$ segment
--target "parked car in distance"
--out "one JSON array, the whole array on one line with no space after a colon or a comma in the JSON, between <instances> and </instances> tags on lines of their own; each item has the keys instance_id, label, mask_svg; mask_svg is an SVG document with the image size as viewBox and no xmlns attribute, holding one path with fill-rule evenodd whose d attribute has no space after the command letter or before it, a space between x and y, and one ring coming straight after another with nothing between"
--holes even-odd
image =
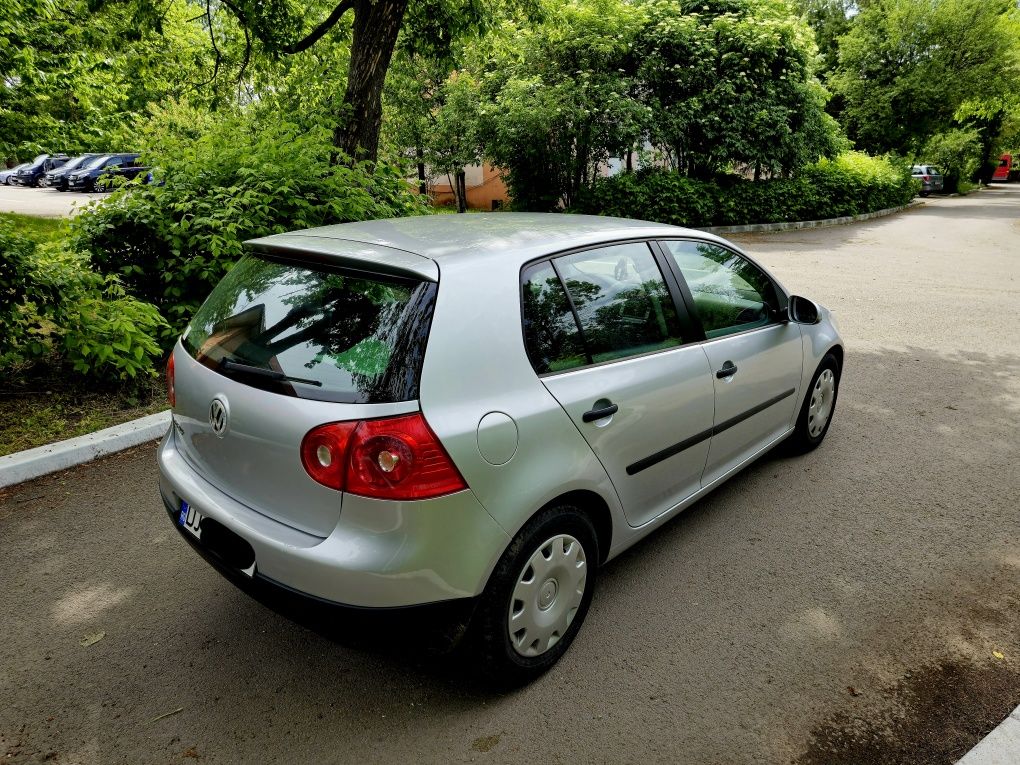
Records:
<instances>
[{"instance_id":1,"label":"parked car in distance","mask_svg":"<svg viewBox=\"0 0 1020 765\"><path fill-rule=\"evenodd\" d=\"M804 452L820 445L832 420L845 348L828 309L788 292L774 276L734 245L709 233L660 224L596 216L499 213L395 219L330 226L255 239L198 311L171 353L166 374L173 423L158 450L161 495L171 522L200 555L244 590L266 600L285 598L346 613L442 612L468 640L480 665L503 685L525 683L550 667L567 649L585 618L600 567L783 441Z\"/></svg>"},{"instance_id":2,"label":"parked car in distance","mask_svg":"<svg viewBox=\"0 0 1020 765\"><path fill-rule=\"evenodd\" d=\"M1003 154L1000 158L999 163L993 173L991 181L995 182L1008 182L1013 166L1011 154Z\"/></svg>"},{"instance_id":3,"label":"parked car in distance","mask_svg":"<svg viewBox=\"0 0 1020 765\"><path fill-rule=\"evenodd\" d=\"M0 171L0 185L9 185L11 177L20 170L29 166L32 163L23 163L14 167Z\"/></svg>"},{"instance_id":4,"label":"parked car in distance","mask_svg":"<svg viewBox=\"0 0 1020 765\"><path fill-rule=\"evenodd\" d=\"M10 180L10 184L30 187L38 185L39 181L45 173L61 166L71 158L64 154L54 155L43 154L36 157L33 161L13 175Z\"/></svg>"},{"instance_id":5,"label":"parked car in distance","mask_svg":"<svg viewBox=\"0 0 1020 765\"><path fill-rule=\"evenodd\" d=\"M91 162L85 164L78 169L68 174L67 179L68 189L74 191L93 191L102 190L106 184L100 179L105 175L115 175L119 169L133 166L139 155L132 153L113 153L96 156ZM139 172L143 169L139 168Z\"/></svg>"},{"instance_id":6,"label":"parked car in distance","mask_svg":"<svg viewBox=\"0 0 1020 765\"><path fill-rule=\"evenodd\" d=\"M108 164L96 180L96 191L111 191L122 184L148 172L149 168L139 163L139 154L124 154L120 155L122 162Z\"/></svg>"},{"instance_id":7,"label":"parked car in distance","mask_svg":"<svg viewBox=\"0 0 1020 765\"><path fill-rule=\"evenodd\" d=\"M914 165L912 169L912 177L921 181L921 187L920 196L925 197L933 192L941 192L944 187L944 177L934 166L928 165Z\"/></svg>"},{"instance_id":8,"label":"parked car in distance","mask_svg":"<svg viewBox=\"0 0 1020 765\"><path fill-rule=\"evenodd\" d=\"M58 168L46 172L40 180L38 185L46 187L53 188L59 191L66 191L68 187L67 180L67 175L77 169L83 166L90 160L98 155L94 153L87 153L72 158Z\"/></svg>"}]
</instances>

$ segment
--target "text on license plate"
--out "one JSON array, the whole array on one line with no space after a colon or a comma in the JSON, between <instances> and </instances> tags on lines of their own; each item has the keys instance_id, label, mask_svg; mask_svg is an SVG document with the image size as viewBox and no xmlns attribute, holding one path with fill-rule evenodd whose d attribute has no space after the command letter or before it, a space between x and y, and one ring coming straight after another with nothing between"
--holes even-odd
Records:
<instances>
[{"instance_id":1,"label":"text on license plate","mask_svg":"<svg viewBox=\"0 0 1020 765\"><path fill-rule=\"evenodd\" d=\"M178 520L178 524L188 531L196 538L201 539L201 522L204 516L186 501L182 501Z\"/></svg>"}]
</instances>

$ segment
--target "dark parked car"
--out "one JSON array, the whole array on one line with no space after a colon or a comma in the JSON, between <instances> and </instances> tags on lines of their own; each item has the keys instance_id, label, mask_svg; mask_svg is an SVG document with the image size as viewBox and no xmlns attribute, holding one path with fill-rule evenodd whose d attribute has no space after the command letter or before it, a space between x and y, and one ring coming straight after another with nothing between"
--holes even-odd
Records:
<instances>
[{"instance_id":1,"label":"dark parked car","mask_svg":"<svg viewBox=\"0 0 1020 765\"><path fill-rule=\"evenodd\" d=\"M912 177L920 181L922 185L921 187L920 196L924 197L928 196L931 192L941 192L944 187L944 177L934 166L928 165L915 165L912 169Z\"/></svg>"},{"instance_id":2,"label":"dark parked car","mask_svg":"<svg viewBox=\"0 0 1020 765\"><path fill-rule=\"evenodd\" d=\"M67 179L67 175L77 169L81 168L98 155L94 153L87 153L74 157L61 166L44 174L40 180L38 185L53 188L59 191L66 191L68 188Z\"/></svg>"},{"instance_id":3,"label":"dark parked car","mask_svg":"<svg viewBox=\"0 0 1020 765\"><path fill-rule=\"evenodd\" d=\"M133 153L107 154L96 157L93 161L72 172L67 175L67 182L69 190L78 191L89 191L108 190L112 185L108 180L118 176L131 178L147 169L136 165L139 154Z\"/></svg>"},{"instance_id":4,"label":"dark parked car","mask_svg":"<svg viewBox=\"0 0 1020 765\"><path fill-rule=\"evenodd\" d=\"M65 154L53 155L43 154L36 157L28 166L21 169L10 178L10 184L25 186L36 186L44 173L62 166L70 159Z\"/></svg>"},{"instance_id":5,"label":"dark parked car","mask_svg":"<svg viewBox=\"0 0 1020 765\"><path fill-rule=\"evenodd\" d=\"M32 163L23 163L14 167L0 171L0 185L9 185L11 177L20 170L27 167Z\"/></svg>"}]
</instances>

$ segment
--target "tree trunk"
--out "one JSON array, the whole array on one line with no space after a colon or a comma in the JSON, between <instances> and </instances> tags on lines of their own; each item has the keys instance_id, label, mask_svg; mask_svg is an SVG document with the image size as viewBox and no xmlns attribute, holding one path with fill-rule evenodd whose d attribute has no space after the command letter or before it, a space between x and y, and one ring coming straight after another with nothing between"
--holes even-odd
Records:
<instances>
[{"instance_id":1,"label":"tree trunk","mask_svg":"<svg viewBox=\"0 0 1020 765\"><path fill-rule=\"evenodd\" d=\"M419 195L426 195L428 191L427 186L427 179L425 170L424 155L423 147L419 146L416 149L417 169L419 185Z\"/></svg>"},{"instance_id":2,"label":"tree trunk","mask_svg":"<svg viewBox=\"0 0 1020 765\"><path fill-rule=\"evenodd\" d=\"M461 168L456 174L457 193L458 213L466 213L467 209L466 198L466 172Z\"/></svg>"},{"instance_id":3,"label":"tree trunk","mask_svg":"<svg viewBox=\"0 0 1020 765\"><path fill-rule=\"evenodd\" d=\"M392 54L409 0L358 0L355 10L347 86L340 121L334 129L333 145L355 161L377 159L382 115L382 90Z\"/></svg>"}]
</instances>

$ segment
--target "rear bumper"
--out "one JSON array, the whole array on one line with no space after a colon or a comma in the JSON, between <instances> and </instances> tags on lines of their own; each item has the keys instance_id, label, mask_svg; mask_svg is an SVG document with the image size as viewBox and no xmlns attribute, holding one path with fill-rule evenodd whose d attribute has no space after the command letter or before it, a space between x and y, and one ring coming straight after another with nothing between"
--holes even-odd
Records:
<instances>
[{"instance_id":1,"label":"rear bumper","mask_svg":"<svg viewBox=\"0 0 1020 765\"><path fill-rule=\"evenodd\" d=\"M494 565L510 540L470 491L418 502L390 502L345 495L336 526L325 539L299 531L234 500L203 478L177 449L173 426L159 446L160 489L165 506L175 521L182 499L250 544L255 554L255 581L236 569L230 570L232 581L260 582L332 605L362 608L399 608L474 597L481 592ZM226 564L221 561L214 564L222 570Z\"/></svg>"},{"instance_id":2,"label":"rear bumper","mask_svg":"<svg viewBox=\"0 0 1020 765\"><path fill-rule=\"evenodd\" d=\"M409 638L417 649L445 651L455 647L467 629L476 608L477 598L460 598L421 605L389 608L366 608L337 603L296 591L269 578L258 572L252 577L243 574L197 540L176 523L178 512L164 497L165 509L183 539L204 559L225 578L247 594L278 613L313 630L348 641L369 641L372 645L389 644L400 645L402 637Z\"/></svg>"}]
</instances>

